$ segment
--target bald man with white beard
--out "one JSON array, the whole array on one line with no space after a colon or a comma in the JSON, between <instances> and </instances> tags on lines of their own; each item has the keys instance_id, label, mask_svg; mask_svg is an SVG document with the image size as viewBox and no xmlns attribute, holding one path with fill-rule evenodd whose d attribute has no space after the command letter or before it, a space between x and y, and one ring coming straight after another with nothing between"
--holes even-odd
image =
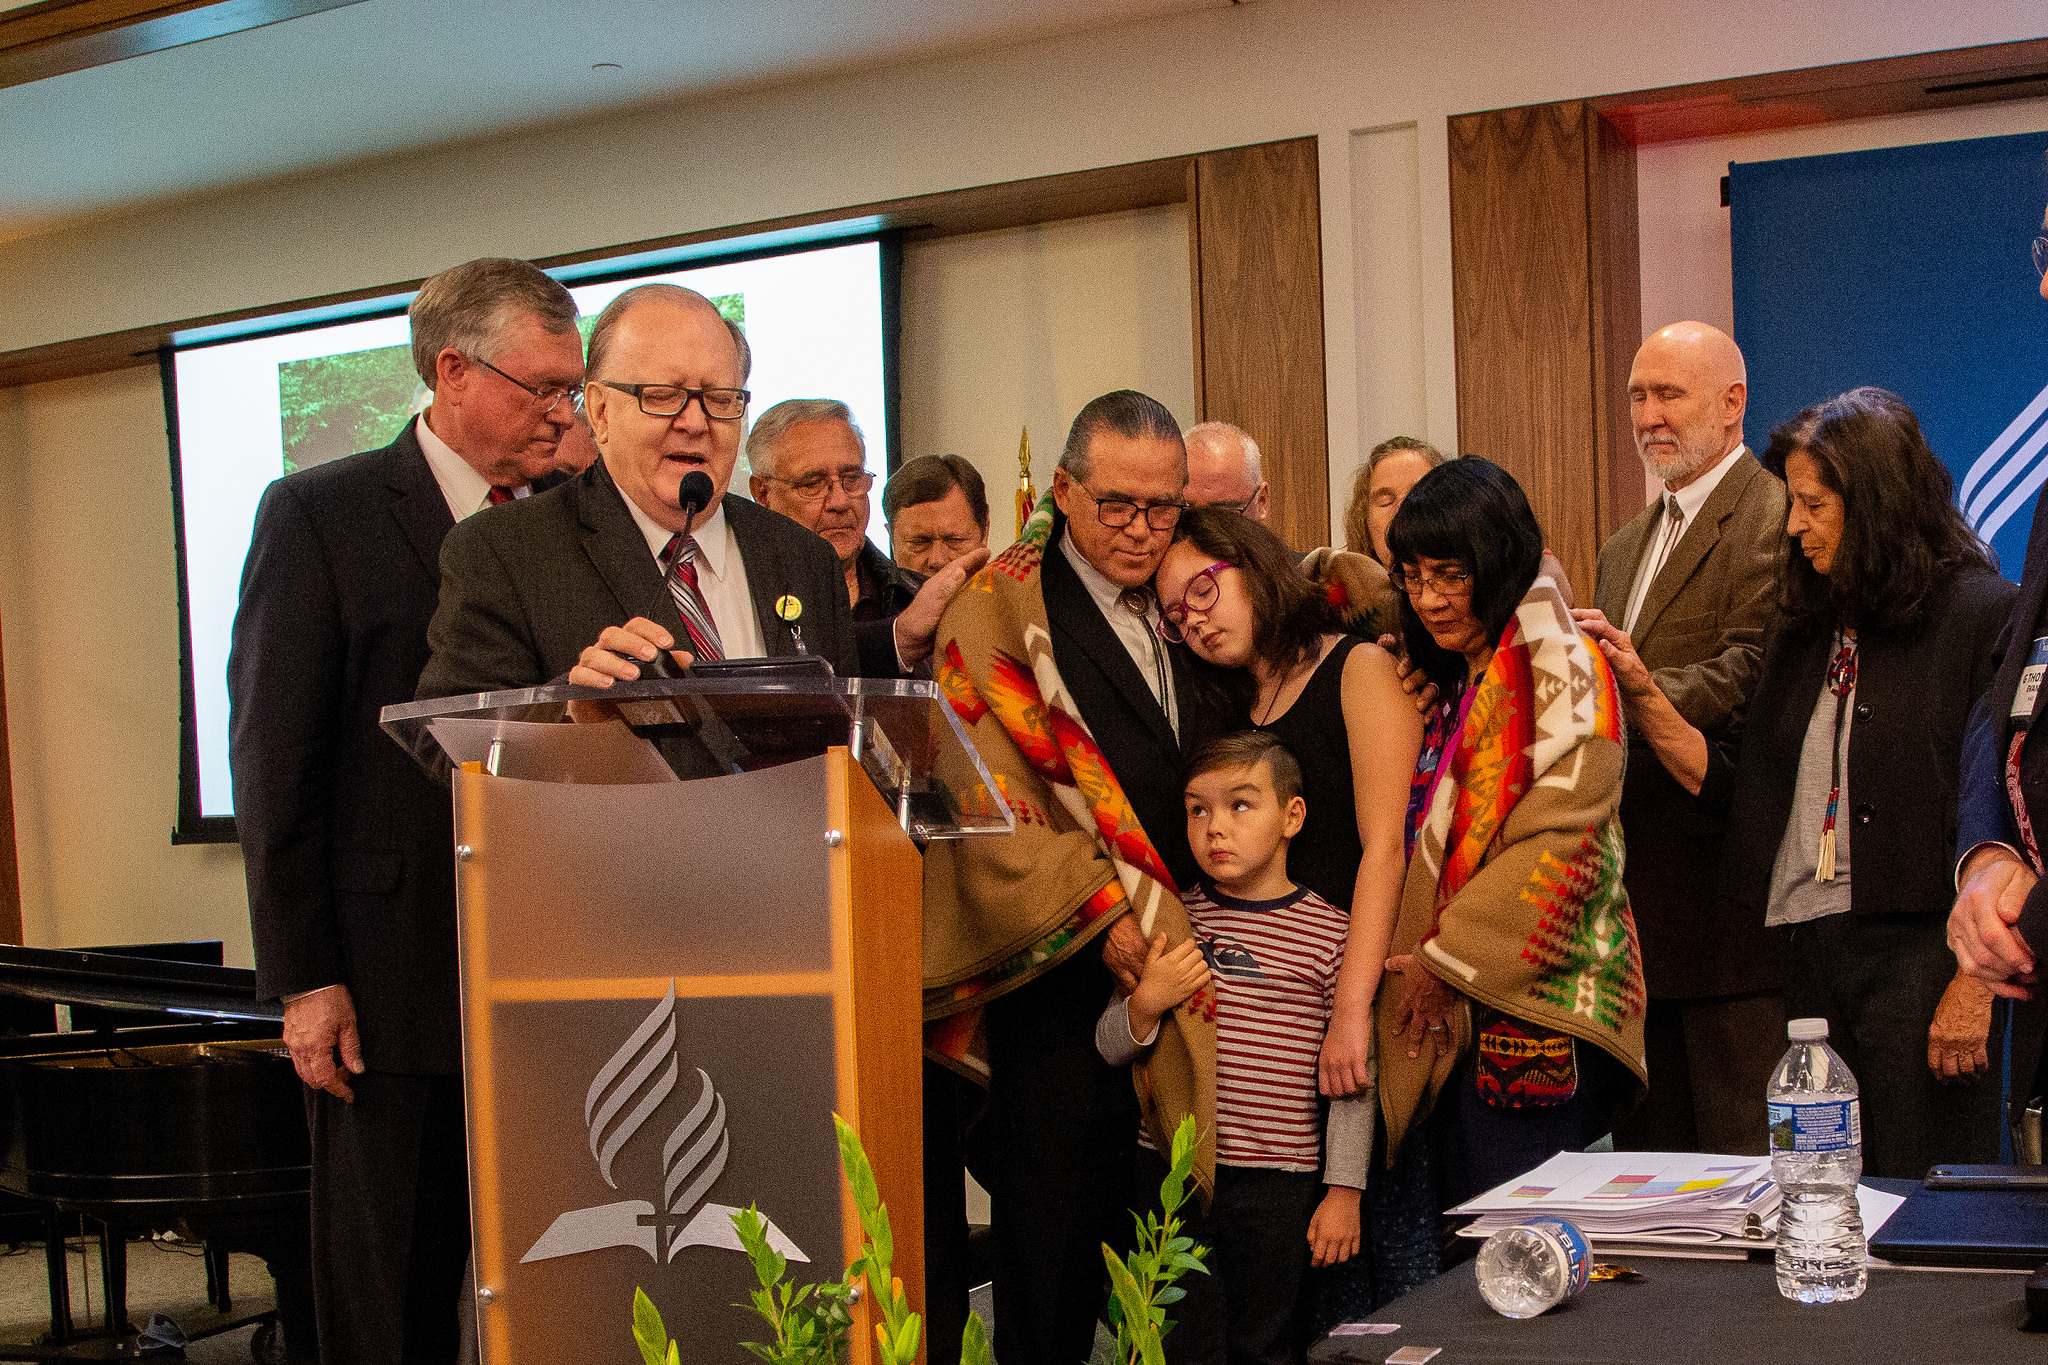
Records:
<instances>
[{"instance_id":1,"label":"bald man with white beard","mask_svg":"<svg viewBox=\"0 0 2048 1365\"><path fill-rule=\"evenodd\" d=\"M1778 559L1787 516L1786 488L1750 454L1742 438L1747 389L1744 359L1731 337L1704 323L1679 321L1654 332L1635 356L1628 387L1636 445L1648 471L1664 483L1661 495L1610 539L1599 556L1592 608L1573 611L1591 635L1617 630L1627 635L1677 709L1714 741L1738 725L1760 670L1763 637L1776 605ZM1624 878L1640 934L1649 1007L1646 1025L1650 1075L1649 1098L1614 1134L1622 1149L1761 1154L1766 1137L1765 1088L1784 1045L1784 1018L1774 954L1762 924L1725 913L1713 892L1722 839L1722 820L1704 814L1633 734L1620 814L1628 853Z\"/></svg>"}]
</instances>

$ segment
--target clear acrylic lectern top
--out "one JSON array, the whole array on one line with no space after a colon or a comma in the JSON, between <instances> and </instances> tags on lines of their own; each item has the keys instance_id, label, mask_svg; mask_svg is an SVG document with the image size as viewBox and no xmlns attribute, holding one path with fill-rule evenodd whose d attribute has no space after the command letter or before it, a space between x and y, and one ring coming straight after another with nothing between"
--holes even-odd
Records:
<instances>
[{"instance_id":1,"label":"clear acrylic lectern top","mask_svg":"<svg viewBox=\"0 0 2048 1365\"><path fill-rule=\"evenodd\" d=\"M760 770L846 746L896 812L906 832L919 841L1012 832L1013 816L949 704L932 681L838 678L824 668L780 667L793 661L757 660L738 667L700 667L677 679L644 679L600 689L561 685L456 696L383 708L382 725L392 737L431 768L479 761L495 775L533 780L601 784L664 782Z\"/></svg>"}]
</instances>

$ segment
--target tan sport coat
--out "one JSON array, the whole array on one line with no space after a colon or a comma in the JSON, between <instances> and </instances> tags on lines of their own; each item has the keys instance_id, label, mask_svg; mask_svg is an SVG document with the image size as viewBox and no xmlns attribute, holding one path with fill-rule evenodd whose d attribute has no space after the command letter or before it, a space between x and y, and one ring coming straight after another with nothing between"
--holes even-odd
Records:
<instances>
[{"instance_id":1,"label":"tan sport coat","mask_svg":"<svg viewBox=\"0 0 2048 1365\"><path fill-rule=\"evenodd\" d=\"M1784 485L1745 451L1718 484L1671 553L1646 595L1631 639L1675 708L1714 742L1741 716L1759 673L1764 632L1775 613L1788 503ZM1724 824L1701 810L1633 733L1620 813L1627 849L1625 880L1640 934L1646 984L1651 999L1698 999L1769 989L1778 984L1775 963L1761 923L1727 913L1712 895ZM1593 603L1620 627L1639 566L1663 505L1659 501L1644 509L1609 540L1599 555Z\"/></svg>"}]
</instances>

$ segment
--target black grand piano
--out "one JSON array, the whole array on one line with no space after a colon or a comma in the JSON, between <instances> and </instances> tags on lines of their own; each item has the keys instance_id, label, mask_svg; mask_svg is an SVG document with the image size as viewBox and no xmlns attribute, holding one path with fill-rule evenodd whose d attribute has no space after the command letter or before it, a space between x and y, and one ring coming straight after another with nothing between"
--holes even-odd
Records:
<instances>
[{"instance_id":1,"label":"black grand piano","mask_svg":"<svg viewBox=\"0 0 2048 1365\"><path fill-rule=\"evenodd\" d=\"M218 942L65 950L0 946L0 1201L43 1218L49 1273L51 1332L37 1343L0 1344L0 1361L131 1359L151 1353L127 1315L125 1251L129 1236L166 1229L204 1247L210 1313L205 1322L178 1322L188 1340L259 1323L251 1352L264 1364L317 1361L310 1281L308 1202L310 1158L302 1088L280 1039L280 1008L254 1002L254 972L224 967ZM99 1235L106 1308L102 1322L80 1328L72 1318L64 1236L83 1220ZM234 1314L227 1271L230 1251L255 1254L268 1262L277 1290L275 1312Z\"/></svg>"}]
</instances>

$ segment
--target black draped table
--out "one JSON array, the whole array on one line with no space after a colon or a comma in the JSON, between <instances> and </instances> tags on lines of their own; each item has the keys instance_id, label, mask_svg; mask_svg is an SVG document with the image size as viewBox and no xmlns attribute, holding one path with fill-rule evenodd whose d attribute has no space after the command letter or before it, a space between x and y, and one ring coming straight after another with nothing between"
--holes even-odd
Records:
<instances>
[{"instance_id":1,"label":"black draped table","mask_svg":"<svg viewBox=\"0 0 2048 1365\"><path fill-rule=\"evenodd\" d=\"M1642 1279L1595 1282L1567 1305L1535 1319L1512 1321L1488 1309L1478 1291L1470 1259L1367 1319L1402 1326L1390 1335L1325 1337L1308 1352L1311 1365L1377 1365L1402 1346L1441 1347L1431 1365L1502 1365L1552 1361L1562 1365L1732 1365L1813 1365L1817 1362L1875 1361L1888 1365L1938 1361L1948 1365L2000 1365L2013 1361L2048 1361L2048 1336L2024 1333L2024 1273L1872 1267L1866 1294L1852 1303L1809 1307L1780 1297L1769 1257L1740 1261L1615 1255L1600 1258L1640 1271ZM1870 1181L1903 1193L1910 1183Z\"/></svg>"}]
</instances>

